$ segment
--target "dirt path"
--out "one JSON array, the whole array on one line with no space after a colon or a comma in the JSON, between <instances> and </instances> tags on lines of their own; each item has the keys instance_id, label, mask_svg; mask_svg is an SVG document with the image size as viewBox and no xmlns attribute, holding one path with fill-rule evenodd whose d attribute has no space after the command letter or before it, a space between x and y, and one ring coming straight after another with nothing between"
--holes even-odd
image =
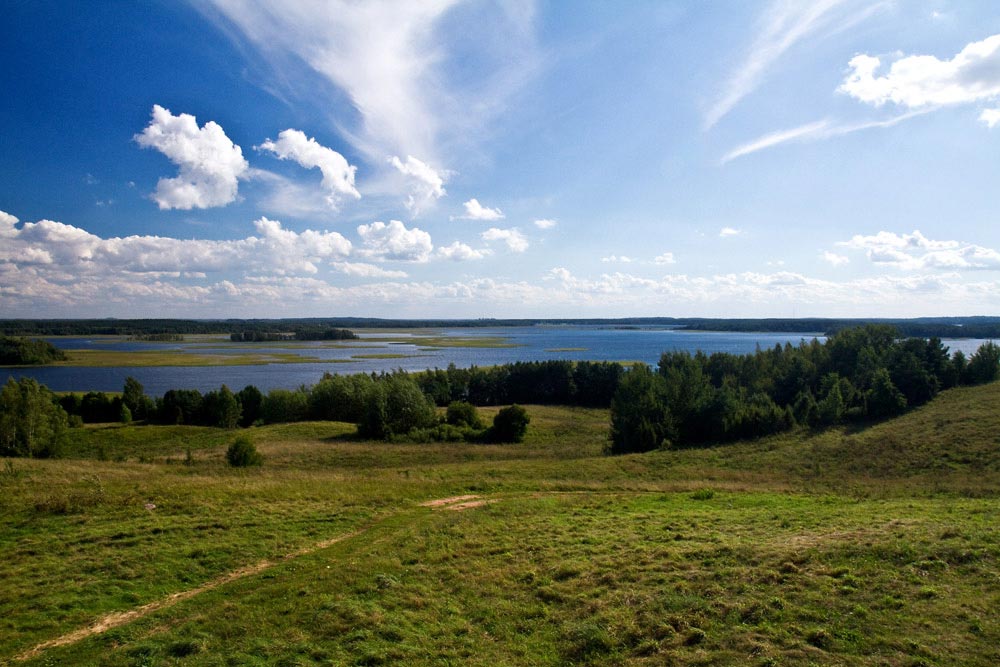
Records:
<instances>
[{"instance_id":1,"label":"dirt path","mask_svg":"<svg viewBox=\"0 0 1000 667\"><path fill-rule=\"evenodd\" d=\"M41 643L13 658L15 662L28 660L51 648L69 645L137 620L160 610L168 608L200 594L245 577L251 576L288 561L324 549L342 541L358 536L368 530L364 528L328 539L290 553L276 560L264 560L230 572L194 588L172 594L164 598L130 610L110 613L83 627L66 634ZM435 509L463 510L481 506L496 500L482 500L478 495L463 495L422 502L420 506Z\"/></svg>"}]
</instances>

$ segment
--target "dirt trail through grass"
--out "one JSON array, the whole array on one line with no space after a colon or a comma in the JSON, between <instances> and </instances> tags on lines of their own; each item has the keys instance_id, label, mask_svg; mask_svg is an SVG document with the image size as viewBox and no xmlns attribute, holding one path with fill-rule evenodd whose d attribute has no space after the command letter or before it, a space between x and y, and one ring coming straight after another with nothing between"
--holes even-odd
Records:
<instances>
[{"instance_id":1,"label":"dirt trail through grass","mask_svg":"<svg viewBox=\"0 0 1000 667\"><path fill-rule=\"evenodd\" d=\"M264 560L230 572L194 588L174 593L164 598L127 611L113 612L102 617L84 627L61 636L41 643L15 657L14 661L23 661L33 658L48 649L73 644L92 636L100 634L142 618L157 611L168 608L203 593L245 577L256 575L270 568L296 558L310 554L363 534L368 528L357 530L330 538L290 553L276 560ZM458 510L468 509L481 506L493 501L479 500L479 495L465 495L426 501L419 506L435 509L444 508Z\"/></svg>"}]
</instances>

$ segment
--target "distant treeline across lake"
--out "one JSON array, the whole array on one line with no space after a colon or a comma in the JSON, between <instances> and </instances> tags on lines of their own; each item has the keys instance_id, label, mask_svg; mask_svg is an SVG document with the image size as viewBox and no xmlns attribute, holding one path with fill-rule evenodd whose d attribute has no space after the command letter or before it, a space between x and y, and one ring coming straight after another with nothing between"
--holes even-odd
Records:
<instances>
[{"instance_id":1,"label":"distant treeline across lake","mask_svg":"<svg viewBox=\"0 0 1000 667\"><path fill-rule=\"evenodd\" d=\"M324 373L343 374L379 372L401 369L412 372L455 365L460 368L546 360L642 362L654 366L664 352L677 351L744 354L788 343L798 345L802 340L825 339L821 332L770 332L706 331L640 324L619 324L562 325L552 324L511 327L448 327L417 331L399 330L373 332L356 329L358 340L302 342L290 341L253 343L251 350L258 354L278 353L308 358L304 363L210 366L114 366L110 367L50 366L1 369L0 374L32 377L56 391L119 391L126 377L136 377L151 394L159 395L171 389L215 390L223 383L235 388L253 385L265 391L272 389L290 389L317 383ZM136 340L134 331L111 338L90 335L48 338L63 350L115 350L125 352L161 351L172 354L232 355L246 352L248 344L231 342L228 335L181 342ZM944 340L952 352L960 350L969 356L985 341L980 339Z\"/></svg>"}]
</instances>

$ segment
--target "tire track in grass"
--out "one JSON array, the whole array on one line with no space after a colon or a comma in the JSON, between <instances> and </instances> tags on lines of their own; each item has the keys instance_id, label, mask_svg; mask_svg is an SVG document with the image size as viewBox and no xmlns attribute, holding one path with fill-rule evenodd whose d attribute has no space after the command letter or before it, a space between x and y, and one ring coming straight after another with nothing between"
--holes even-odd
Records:
<instances>
[{"instance_id":1,"label":"tire track in grass","mask_svg":"<svg viewBox=\"0 0 1000 667\"><path fill-rule=\"evenodd\" d=\"M109 613L81 628L41 643L13 658L13 662L22 662L38 656L49 649L71 645L93 636L98 635L140 619L206 592L240 579L258 574L273 567L329 547L367 532L373 525L330 538L292 552L273 560L266 559L232 571L196 587L171 594L166 597L129 610ZM475 494L437 499L424 502L418 506L434 509L445 509L462 510L482 506L497 500L482 500ZM376 523L399 516L400 512L380 519Z\"/></svg>"},{"instance_id":2,"label":"tire track in grass","mask_svg":"<svg viewBox=\"0 0 1000 667\"><path fill-rule=\"evenodd\" d=\"M368 529L361 529L336 536L290 553L276 560L265 560L234 570L194 588L174 593L162 599L154 601L130 610L110 613L79 629L39 644L15 657L13 661L24 661L37 656L48 649L74 644L89 637L103 633L177 604L205 592L246 577L258 574L272 567L326 548L364 533Z\"/></svg>"}]
</instances>

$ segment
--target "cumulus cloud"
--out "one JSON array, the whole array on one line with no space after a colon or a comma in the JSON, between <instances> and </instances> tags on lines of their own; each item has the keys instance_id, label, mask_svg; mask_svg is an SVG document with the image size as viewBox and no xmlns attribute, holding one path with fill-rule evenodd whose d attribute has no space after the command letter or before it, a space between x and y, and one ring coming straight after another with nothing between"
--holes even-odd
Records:
<instances>
[{"instance_id":1,"label":"cumulus cloud","mask_svg":"<svg viewBox=\"0 0 1000 667\"><path fill-rule=\"evenodd\" d=\"M549 229L554 228L558 224L556 220L550 219L536 219L533 224L540 229Z\"/></svg>"},{"instance_id":2,"label":"cumulus cloud","mask_svg":"<svg viewBox=\"0 0 1000 667\"><path fill-rule=\"evenodd\" d=\"M444 185L448 173L437 170L424 162L412 156L408 156L405 162L396 156L389 158L389 163L397 170L409 178L411 191L405 203L412 215L417 215L429 204L447 194Z\"/></svg>"},{"instance_id":3,"label":"cumulus cloud","mask_svg":"<svg viewBox=\"0 0 1000 667\"><path fill-rule=\"evenodd\" d=\"M850 262L848 257L831 252L825 250L821 256L824 261L835 267L844 265Z\"/></svg>"},{"instance_id":4,"label":"cumulus cloud","mask_svg":"<svg viewBox=\"0 0 1000 667\"><path fill-rule=\"evenodd\" d=\"M52 272L70 275L104 275L126 272L137 274L184 274L188 277L219 272L317 273L320 261L349 256L353 245L339 233L309 230L299 233L283 228L280 222L262 217L253 223L258 235L234 240L191 240L154 236L137 236L102 238L74 226L50 220L43 220L16 227L16 217L0 217L0 237L6 240L0 252L0 262L18 266L49 265Z\"/></svg>"},{"instance_id":5,"label":"cumulus cloud","mask_svg":"<svg viewBox=\"0 0 1000 667\"><path fill-rule=\"evenodd\" d=\"M391 220L388 224L378 221L365 225L358 225L357 231L365 247L358 252L364 256L382 259L418 262L427 262L433 250L433 246L430 234L418 228L407 229L401 221Z\"/></svg>"},{"instance_id":6,"label":"cumulus cloud","mask_svg":"<svg viewBox=\"0 0 1000 667\"><path fill-rule=\"evenodd\" d=\"M863 250L870 261L907 270L938 269L977 269L1000 270L1000 254L997 250L954 240L943 241L928 239L918 229L911 234L900 234L884 231L869 236L857 235L839 245L852 249Z\"/></svg>"},{"instance_id":7,"label":"cumulus cloud","mask_svg":"<svg viewBox=\"0 0 1000 667\"><path fill-rule=\"evenodd\" d=\"M672 252L666 252L654 258L654 264L661 265L674 264L676 260Z\"/></svg>"},{"instance_id":8,"label":"cumulus cloud","mask_svg":"<svg viewBox=\"0 0 1000 667\"><path fill-rule=\"evenodd\" d=\"M341 199L345 197L360 199L361 195L355 187L355 173L357 168L349 164L343 155L318 143L314 138L307 138L303 131L287 129L279 133L277 142L267 138L257 149L270 152L280 159L285 160L291 159L306 169L319 168L322 174L322 186L328 193L326 199L330 208L337 208Z\"/></svg>"},{"instance_id":9,"label":"cumulus cloud","mask_svg":"<svg viewBox=\"0 0 1000 667\"><path fill-rule=\"evenodd\" d=\"M1000 108L996 108L994 109L984 109L979 116L979 120L985 124L991 129L995 127L1000 121Z\"/></svg>"},{"instance_id":10,"label":"cumulus cloud","mask_svg":"<svg viewBox=\"0 0 1000 667\"><path fill-rule=\"evenodd\" d=\"M970 280L958 271L887 275L847 281L821 280L790 271L702 275L668 274L652 279L619 271L579 277L564 267L555 268L533 281L480 278L439 282L408 280L399 272L349 260L350 242L331 232L295 232L266 217L255 222L255 236L225 241L185 240L157 237L102 238L73 226L48 220L22 224L12 214L0 213L0 311L13 317L81 317L98 311L113 316L242 317L306 316L319 312L364 310L380 317L475 316L488 309L500 316L622 316L665 309L693 317L711 312L740 316L781 316L790 302L832 316L912 316L928 311L966 310L992 313L1000 307L1000 280ZM876 245L930 252L962 251L968 244L927 239L921 236L883 234L851 240L860 246ZM334 271L366 280L347 286L333 281ZM330 268L327 275L310 270Z\"/></svg>"},{"instance_id":11,"label":"cumulus cloud","mask_svg":"<svg viewBox=\"0 0 1000 667\"><path fill-rule=\"evenodd\" d=\"M406 278L409 274L400 270L388 270L373 264L353 262L334 262L330 264L336 271L348 275L367 278Z\"/></svg>"},{"instance_id":12,"label":"cumulus cloud","mask_svg":"<svg viewBox=\"0 0 1000 667\"><path fill-rule=\"evenodd\" d=\"M474 249L466 244L456 241L449 245L437 248L437 255L442 258L457 261L477 260L493 254L491 250L487 248L481 249Z\"/></svg>"},{"instance_id":13,"label":"cumulus cloud","mask_svg":"<svg viewBox=\"0 0 1000 667\"><path fill-rule=\"evenodd\" d=\"M483 221L494 221L503 219L505 216L499 208L494 208L484 207L475 197L463 203L465 214L457 217L457 219L461 219Z\"/></svg>"},{"instance_id":14,"label":"cumulus cloud","mask_svg":"<svg viewBox=\"0 0 1000 667\"><path fill-rule=\"evenodd\" d=\"M612 255L600 258L602 263L629 263L633 262L633 259L627 256L619 256L612 254Z\"/></svg>"},{"instance_id":15,"label":"cumulus cloud","mask_svg":"<svg viewBox=\"0 0 1000 667\"><path fill-rule=\"evenodd\" d=\"M489 242L500 241L504 242L511 251L520 253L525 251L529 247L529 243L522 233L516 228L507 229L491 228L481 234L481 238L485 241Z\"/></svg>"},{"instance_id":16,"label":"cumulus cloud","mask_svg":"<svg viewBox=\"0 0 1000 667\"><path fill-rule=\"evenodd\" d=\"M741 230L731 227L726 226L722 228L719 232L719 237L726 238L740 235L742 232Z\"/></svg>"},{"instance_id":17,"label":"cumulus cloud","mask_svg":"<svg viewBox=\"0 0 1000 667\"><path fill-rule=\"evenodd\" d=\"M211 120L199 129L195 116L184 113L174 116L169 110L154 104L151 123L133 139L142 147L157 149L179 167L179 174L173 178L161 178L152 197L161 210L204 208L223 206L235 200L238 192L238 181L247 177L249 166L243 156L241 148L233 143L218 124Z\"/></svg>"},{"instance_id":18,"label":"cumulus cloud","mask_svg":"<svg viewBox=\"0 0 1000 667\"><path fill-rule=\"evenodd\" d=\"M857 55L848 62L851 71L838 90L864 102L878 107L890 102L908 108L960 104L996 98L1000 95L1000 35L993 35L981 41L968 44L951 59L943 60L927 55L902 57L894 61L885 75L877 77L876 72L883 65L880 58L864 54Z\"/></svg>"}]
</instances>

